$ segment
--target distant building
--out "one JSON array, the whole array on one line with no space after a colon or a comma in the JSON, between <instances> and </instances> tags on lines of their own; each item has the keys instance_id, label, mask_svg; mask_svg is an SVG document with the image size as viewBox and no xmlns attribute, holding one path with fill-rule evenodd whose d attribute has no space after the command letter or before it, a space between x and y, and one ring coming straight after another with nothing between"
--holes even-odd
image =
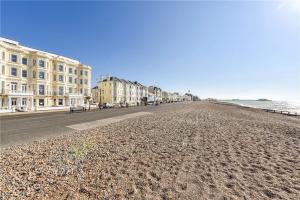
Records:
<instances>
[{"instance_id":1,"label":"distant building","mask_svg":"<svg viewBox=\"0 0 300 200\"><path fill-rule=\"evenodd\" d=\"M190 93L186 93L184 96L184 100L187 101L192 101L193 99L193 95Z\"/></svg>"},{"instance_id":2,"label":"distant building","mask_svg":"<svg viewBox=\"0 0 300 200\"><path fill-rule=\"evenodd\" d=\"M142 102L143 98L148 96L148 91L147 87L135 81L134 82L116 77L107 76L106 78L101 77L98 83L98 92L100 96L99 103L101 104L108 103L112 104L116 106L123 104L134 105L140 105Z\"/></svg>"},{"instance_id":3,"label":"distant building","mask_svg":"<svg viewBox=\"0 0 300 200\"><path fill-rule=\"evenodd\" d=\"M170 96L168 92L166 91L162 91L162 102L167 103L165 102L170 102Z\"/></svg>"},{"instance_id":4,"label":"distant building","mask_svg":"<svg viewBox=\"0 0 300 200\"><path fill-rule=\"evenodd\" d=\"M99 86L94 86L96 87L92 88L91 92L92 96L92 102L95 103L99 103L100 101L100 95L101 97L100 92L101 92L98 87Z\"/></svg>"},{"instance_id":5,"label":"distant building","mask_svg":"<svg viewBox=\"0 0 300 200\"><path fill-rule=\"evenodd\" d=\"M162 92L161 88L154 86L149 86L148 88L148 92L153 93L155 98L155 102L156 101L162 102Z\"/></svg>"}]
</instances>

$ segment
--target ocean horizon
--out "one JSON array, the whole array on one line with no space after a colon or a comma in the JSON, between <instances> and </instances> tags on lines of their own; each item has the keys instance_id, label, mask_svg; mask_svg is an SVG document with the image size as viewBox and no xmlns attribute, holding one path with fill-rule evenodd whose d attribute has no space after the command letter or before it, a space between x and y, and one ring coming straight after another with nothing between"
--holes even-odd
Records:
<instances>
[{"instance_id":1,"label":"ocean horizon","mask_svg":"<svg viewBox=\"0 0 300 200\"><path fill-rule=\"evenodd\" d=\"M241 106L245 106L262 109L270 109L280 111L286 111L296 113L300 113L300 102L292 101L288 101L270 100L265 101L255 100L243 100L238 99L234 100L220 100L218 101L224 102L236 104Z\"/></svg>"}]
</instances>

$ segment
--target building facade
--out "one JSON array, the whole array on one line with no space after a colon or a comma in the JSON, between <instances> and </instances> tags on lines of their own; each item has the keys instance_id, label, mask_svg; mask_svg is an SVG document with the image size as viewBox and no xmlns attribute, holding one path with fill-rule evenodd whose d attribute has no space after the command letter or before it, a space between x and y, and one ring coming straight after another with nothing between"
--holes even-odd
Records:
<instances>
[{"instance_id":1,"label":"building facade","mask_svg":"<svg viewBox=\"0 0 300 200\"><path fill-rule=\"evenodd\" d=\"M154 86L150 86L149 85L148 90L150 93L154 94L155 100L155 101L162 102L162 89L158 87Z\"/></svg>"},{"instance_id":2,"label":"building facade","mask_svg":"<svg viewBox=\"0 0 300 200\"><path fill-rule=\"evenodd\" d=\"M98 83L98 87L99 89L98 93L100 94L100 99L99 103L101 104L108 103L115 105L113 106L118 106L123 104L132 105L141 105L143 98L148 96L148 91L147 87L137 82L133 82L115 77L108 76L105 78L101 77Z\"/></svg>"},{"instance_id":3,"label":"building facade","mask_svg":"<svg viewBox=\"0 0 300 200\"><path fill-rule=\"evenodd\" d=\"M18 42L2 38L0 38L0 68L1 66L0 75L0 111L5 112L9 112L17 110L27 111L32 110L36 110L53 109L61 107L84 105L86 97L91 95L91 67L80 63L79 61L34 49L19 45Z\"/></svg>"},{"instance_id":4,"label":"building facade","mask_svg":"<svg viewBox=\"0 0 300 200\"><path fill-rule=\"evenodd\" d=\"M99 103L100 101L100 91L98 86L96 86L92 88L91 92L92 98L92 102L95 103Z\"/></svg>"}]
</instances>

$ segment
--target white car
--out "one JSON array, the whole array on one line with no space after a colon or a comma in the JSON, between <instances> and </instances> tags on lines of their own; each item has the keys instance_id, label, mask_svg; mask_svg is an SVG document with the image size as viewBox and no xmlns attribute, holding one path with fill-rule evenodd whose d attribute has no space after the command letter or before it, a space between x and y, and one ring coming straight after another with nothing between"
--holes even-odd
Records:
<instances>
[{"instance_id":1,"label":"white car","mask_svg":"<svg viewBox=\"0 0 300 200\"><path fill-rule=\"evenodd\" d=\"M103 108L113 108L113 105L109 103L104 103Z\"/></svg>"},{"instance_id":2,"label":"white car","mask_svg":"<svg viewBox=\"0 0 300 200\"><path fill-rule=\"evenodd\" d=\"M27 108L25 107L19 107L15 109L17 110L15 111L22 112L27 112Z\"/></svg>"}]
</instances>

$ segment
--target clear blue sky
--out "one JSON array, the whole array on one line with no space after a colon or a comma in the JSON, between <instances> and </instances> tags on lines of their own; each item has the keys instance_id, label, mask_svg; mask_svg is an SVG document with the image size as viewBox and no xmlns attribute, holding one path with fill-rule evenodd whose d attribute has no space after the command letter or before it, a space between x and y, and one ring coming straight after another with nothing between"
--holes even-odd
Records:
<instances>
[{"instance_id":1,"label":"clear blue sky","mask_svg":"<svg viewBox=\"0 0 300 200\"><path fill-rule=\"evenodd\" d=\"M189 90L200 97L235 98L265 98L300 101L300 6L292 3L247 1L247 2L230 1L202 2L33 2L5 2L1 1L1 36L7 38L18 41L23 45L62 55L76 59L93 67L93 86L98 76L108 74L132 80L136 80L148 85L159 85L163 90L185 92Z\"/></svg>"}]
</instances>

